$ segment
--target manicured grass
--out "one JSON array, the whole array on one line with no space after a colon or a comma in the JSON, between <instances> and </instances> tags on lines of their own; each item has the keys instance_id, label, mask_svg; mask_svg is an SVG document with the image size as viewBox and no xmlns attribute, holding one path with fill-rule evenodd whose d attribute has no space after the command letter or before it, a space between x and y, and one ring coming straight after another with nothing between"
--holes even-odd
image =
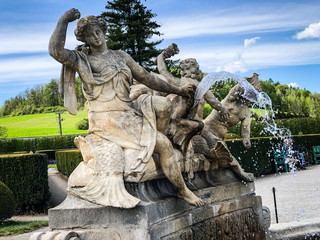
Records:
<instances>
[{"instance_id":1,"label":"manicured grass","mask_svg":"<svg viewBox=\"0 0 320 240\"><path fill-rule=\"evenodd\" d=\"M21 221L5 221L1 223L0 224L0 237L9 236L19 235L20 234L25 233L36 230L37 229L43 226L48 226L48 221L29 221L25 222Z\"/></svg>"},{"instance_id":2,"label":"manicured grass","mask_svg":"<svg viewBox=\"0 0 320 240\"><path fill-rule=\"evenodd\" d=\"M11 117L0 118L0 126L5 126L8 130L8 134L7 138L31 137L40 136L52 136L59 135L59 130L58 115L54 113L46 113L44 114L40 114L26 115ZM76 129L76 124L84 118L87 118L87 111L81 111L75 116L72 115L66 112L62 114L62 135L87 133L87 130L80 130Z\"/></svg>"},{"instance_id":3,"label":"manicured grass","mask_svg":"<svg viewBox=\"0 0 320 240\"><path fill-rule=\"evenodd\" d=\"M57 170L57 165L55 164L48 164L48 168L53 168Z\"/></svg>"}]
</instances>

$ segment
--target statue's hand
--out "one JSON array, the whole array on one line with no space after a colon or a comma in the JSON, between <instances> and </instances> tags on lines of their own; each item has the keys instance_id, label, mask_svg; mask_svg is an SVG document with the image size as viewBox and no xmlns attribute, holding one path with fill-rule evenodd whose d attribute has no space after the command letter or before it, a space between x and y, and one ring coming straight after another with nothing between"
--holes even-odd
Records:
<instances>
[{"instance_id":1,"label":"statue's hand","mask_svg":"<svg viewBox=\"0 0 320 240\"><path fill-rule=\"evenodd\" d=\"M68 22L71 22L75 20L80 18L80 13L77 9L73 8L67 11L62 15L60 19Z\"/></svg>"},{"instance_id":2,"label":"statue's hand","mask_svg":"<svg viewBox=\"0 0 320 240\"><path fill-rule=\"evenodd\" d=\"M179 95L184 96L189 98L193 98L194 97L195 89L196 91L196 86L192 84L189 84L189 83L185 85L180 89L180 91Z\"/></svg>"},{"instance_id":3,"label":"statue's hand","mask_svg":"<svg viewBox=\"0 0 320 240\"><path fill-rule=\"evenodd\" d=\"M219 112L220 114L220 119L225 122L226 121L228 120L229 116L229 110L226 108L222 106Z\"/></svg>"},{"instance_id":4,"label":"statue's hand","mask_svg":"<svg viewBox=\"0 0 320 240\"><path fill-rule=\"evenodd\" d=\"M180 51L178 47L175 43L171 43L173 44L169 45L167 49L169 49L172 54L172 56L179 53L179 51Z\"/></svg>"},{"instance_id":5,"label":"statue's hand","mask_svg":"<svg viewBox=\"0 0 320 240\"><path fill-rule=\"evenodd\" d=\"M179 53L179 49L177 45L174 43L173 43L167 47L163 52L163 53L165 57L165 58L169 58Z\"/></svg>"},{"instance_id":6,"label":"statue's hand","mask_svg":"<svg viewBox=\"0 0 320 240\"><path fill-rule=\"evenodd\" d=\"M249 149L251 147L251 143L249 138L243 138L243 144L246 149Z\"/></svg>"}]
</instances>

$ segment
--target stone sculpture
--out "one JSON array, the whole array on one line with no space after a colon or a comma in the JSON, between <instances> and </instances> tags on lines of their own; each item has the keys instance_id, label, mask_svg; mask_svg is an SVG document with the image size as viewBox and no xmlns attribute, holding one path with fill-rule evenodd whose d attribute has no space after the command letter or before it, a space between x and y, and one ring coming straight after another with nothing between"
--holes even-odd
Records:
<instances>
[{"instance_id":1,"label":"stone sculpture","mask_svg":"<svg viewBox=\"0 0 320 240\"><path fill-rule=\"evenodd\" d=\"M64 48L68 23L80 17L79 10L71 9L62 15L50 40L49 47L49 54L63 65L60 85L66 107L72 114L76 114L76 101L74 91L74 76L77 71L82 81L84 94L88 102L89 128L87 137L77 137L74 142L81 151L84 160L69 177L68 192L75 196L97 204L125 208L133 208L139 203L139 199L129 194L124 186L124 182L142 182L166 176L178 190L177 196L192 205L201 205L205 203L188 189L181 174L181 168L193 177L193 161L198 157L194 153L202 155L202 162L209 161L209 167L204 165L196 170L208 170L218 168L231 168L241 179L252 181L253 177L243 171L239 164L227 149L224 140L227 128L241 121L245 147L250 147L250 112L244 99L241 98L241 89L237 84L221 104L209 90L193 109L193 93L199 82L199 66L195 59L187 59L181 62L180 67L181 79L173 77L166 67L164 60L179 52L177 45L172 44L156 58L160 74L150 74L133 60L129 55L122 51L114 51L107 48L104 38L106 29L105 23L94 16L79 19L75 33L77 39L85 43L72 51ZM202 113L205 100L214 108L203 127ZM160 168L155 159L158 155ZM204 126L205 130L201 133Z\"/></svg>"},{"instance_id":2,"label":"stone sculpture","mask_svg":"<svg viewBox=\"0 0 320 240\"><path fill-rule=\"evenodd\" d=\"M241 133L243 140L243 144L245 148L251 148L250 137L250 118L251 114L248 105L250 102L241 95L245 92L244 91L243 87L238 84L233 87L225 98L221 101L222 106L228 109L229 114L226 119L221 119L220 115L221 114L214 109L205 120L205 125L201 136L195 136L193 140L195 144L195 152L205 155L208 159L212 159L213 164L212 168L229 168L237 174L242 179L246 181L254 181L253 174L245 173L237 161L232 155L228 149L224 141L228 128L236 125L241 121ZM246 77L246 80L254 87L257 92L261 92L261 87L258 78L259 74L253 73L251 77Z\"/></svg>"},{"instance_id":3,"label":"stone sculpture","mask_svg":"<svg viewBox=\"0 0 320 240\"><path fill-rule=\"evenodd\" d=\"M244 89L239 84L233 87L225 99L220 103L209 90L207 91L203 98L199 101L197 105L188 112L188 116L195 120L202 121L203 115L204 101L207 101L213 109L212 113L207 117L202 133L192 136L194 152L200 154L204 155L205 160L209 160L211 166L206 168L199 168L205 170L219 168L230 168L242 179L246 181L253 181L253 175L244 172L236 159L232 155L224 142L227 129L241 122L243 142L246 148L250 148L250 111L248 107L249 101L242 96ZM180 49L173 43L158 56L156 60L160 74L165 77L166 81L177 86L183 85L187 83L198 85L200 72L199 65L194 58L184 59L179 66L179 72L182 78L180 79L174 77L168 70L164 60L178 53ZM184 116L191 106L187 103L183 102L178 96L179 100L173 101L175 104L175 112L171 118L174 119L179 119ZM254 73L251 77L246 78L259 93L261 89L258 78L258 74ZM170 132L166 134L171 135Z\"/></svg>"},{"instance_id":4,"label":"stone sculpture","mask_svg":"<svg viewBox=\"0 0 320 240\"><path fill-rule=\"evenodd\" d=\"M29 240L78 239L128 239L133 240L148 239L265 239L265 231L269 226L264 217L261 198L254 193L253 176L243 171L236 159L232 156L224 142L227 129L241 121L244 147L250 147L250 113L240 85L235 86L221 103L208 91L196 106L194 102L194 91L198 84L199 66L195 59L186 59L180 65L181 79L174 78L166 68L165 59L179 52L179 48L173 43L156 58L160 74L149 73L123 51L113 51L107 48L105 41L106 24L92 15L79 20L75 32L77 39L85 43L74 50L64 49L68 23L80 18L79 10L71 9L61 16L50 40L49 47L49 54L62 64L60 87L65 106L71 114L76 114L77 102L75 97L74 78L77 71L82 81L83 92L88 102L89 131L86 137L76 137L75 143L82 153L83 160L69 177L68 184L68 196L62 204L49 210L49 224L52 231L33 234ZM205 99L214 108L204 124L201 118ZM258 75L254 74L251 78L246 78L256 90L260 91ZM184 200L173 198L176 196Z\"/></svg>"},{"instance_id":5,"label":"stone sculpture","mask_svg":"<svg viewBox=\"0 0 320 240\"><path fill-rule=\"evenodd\" d=\"M113 51L107 48L105 41L106 24L92 15L79 20L75 32L76 38L86 44L72 51L64 48L68 23L80 17L79 10L71 9L62 15L51 37L49 45L49 54L63 65L62 78L62 87L65 104L72 114L76 112L76 104L74 92L74 75L77 71L83 83L83 92L88 102L89 128L87 138L80 137L75 140L76 144L81 150L84 160L70 177L68 189L69 193L94 203L115 207L132 208L138 204L139 200L128 193L124 186L124 173L142 172L152 157L153 151L159 155L161 169L166 177L177 187L178 191L177 195L192 205L203 205L202 201L187 188L181 174L180 168L175 159L172 144L161 131L161 127L166 123L171 111L170 104L167 99L160 96L154 96L146 95L134 102L129 98L130 86L134 79L155 90L171 93L190 98L193 92L193 86L189 84L182 87L177 87L166 82L149 73L135 62L129 55L122 51Z\"/></svg>"}]
</instances>

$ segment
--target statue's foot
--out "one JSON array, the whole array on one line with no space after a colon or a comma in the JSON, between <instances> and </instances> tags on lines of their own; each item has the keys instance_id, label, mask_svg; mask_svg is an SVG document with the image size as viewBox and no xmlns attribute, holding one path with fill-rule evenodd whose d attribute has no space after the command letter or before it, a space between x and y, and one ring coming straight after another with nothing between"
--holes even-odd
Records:
<instances>
[{"instance_id":1,"label":"statue's foot","mask_svg":"<svg viewBox=\"0 0 320 240\"><path fill-rule=\"evenodd\" d=\"M254 179L254 175L251 173L249 173L243 172L240 177L245 181L248 182L253 182L255 178Z\"/></svg>"},{"instance_id":2,"label":"statue's foot","mask_svg":"<svg viewBox=\"0 0 320 240\"><path fill-rule=\"evenodd\" d=\"M199 198L191 191L188 189L184 190L186 191L181 191L176 195L180 198L184 199L188 204L196 206L201 206L205 204L204 201L203 201Z\"/></svg>"}]
</instances>

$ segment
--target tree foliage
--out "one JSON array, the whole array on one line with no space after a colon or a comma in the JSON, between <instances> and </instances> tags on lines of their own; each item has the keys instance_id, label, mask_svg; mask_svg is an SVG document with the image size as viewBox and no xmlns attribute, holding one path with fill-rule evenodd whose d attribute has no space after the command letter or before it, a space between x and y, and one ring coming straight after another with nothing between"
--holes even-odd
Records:
<instances>
[{"instance_id":1,"label":"tree foliage","mask_svg":"<svg viewBox=\"0 0 320 240\"><path fill-rule=\"evenodd\" d=\"M260 80L261 87L263 92L267 93L271 100L273 109L276 113L276 118L282 119L286 118L307 117L320 117L320 94L317 93L313 94L308 90L290 87L286 85L281 84L278 82L274 83L271 78L266 81Z\"/></svg>"},{"instance_id":2,"label":"tree foliage","mask_svg":"<svg viewBox=\"0 0 320 240\"><path fill-rule=\"evenodd\" d=\"M276 114L276 118L280 119L308 117L320 117L320 94L316 93L312 94L309 90L290 87L286 85L281 84L278 82L275 83L271 78L268 81L260 80L261 87L263 92L267 93L270 98L272 102L272 107ZM232 79L228 79L227 81L217 82L212 86L210 90L220 101L224 99L233 86L234 86L238 83ZM209 114L211 109L205 109Z\"/></svg>"},{"instance_id":3,"label":"tree foliage","mask_svg":"<svg viewBox=\"0 0 320 240\"><path fill-rule=\"evenodd\" d=\"M151 60L152 58L157 56L161 51L156 49L156 46L162 42L162 40L154 41L149 40L155 35L161 36L161 34L157 29L161 26L151 19L157 16L149 10L142 4L140 0L115 0L113 1L108 1L106 7L107 11L102 13L101 17L106 21L108 26L106 35L107 39L107 46L111 49L115 50L120 49L125 51L132 56L134 60L144 67L149 67L155 64Z\"/></svg>"},{"instance_id":4,"label":"tree foliage","mask_svg":"<svg viewBox=\"0 0 320 240\"><path fill-rule=\"evenodd\" d=\"M219 81L214 84L210 89L211 92L217 97L220 102L222 100L228 95L229 91L238 83L233 79L229 79L225 81Z\"/></svg>"},{"instance_id":5,"label":"tree foliage","mask_svg":"<svg viewBox=\"0 0 320 240\"><path fill-rule=\"evenodd\" d=\"M33 88L26 90L10 100L6 100L4 104L0 110L0 117L3 116L12 115L12 116L29 114L42 113L52 112L59 111L63 109L63 101L60 96L59 91L59 87L58 80L54 79L48 83L43 85L38 85ZM76 94L78 102L78 108L83 108L86 101L83 95L82 90L82 86L80 78L77 78L75 86L76 90Z\"/></svg>"}]
</instances>

